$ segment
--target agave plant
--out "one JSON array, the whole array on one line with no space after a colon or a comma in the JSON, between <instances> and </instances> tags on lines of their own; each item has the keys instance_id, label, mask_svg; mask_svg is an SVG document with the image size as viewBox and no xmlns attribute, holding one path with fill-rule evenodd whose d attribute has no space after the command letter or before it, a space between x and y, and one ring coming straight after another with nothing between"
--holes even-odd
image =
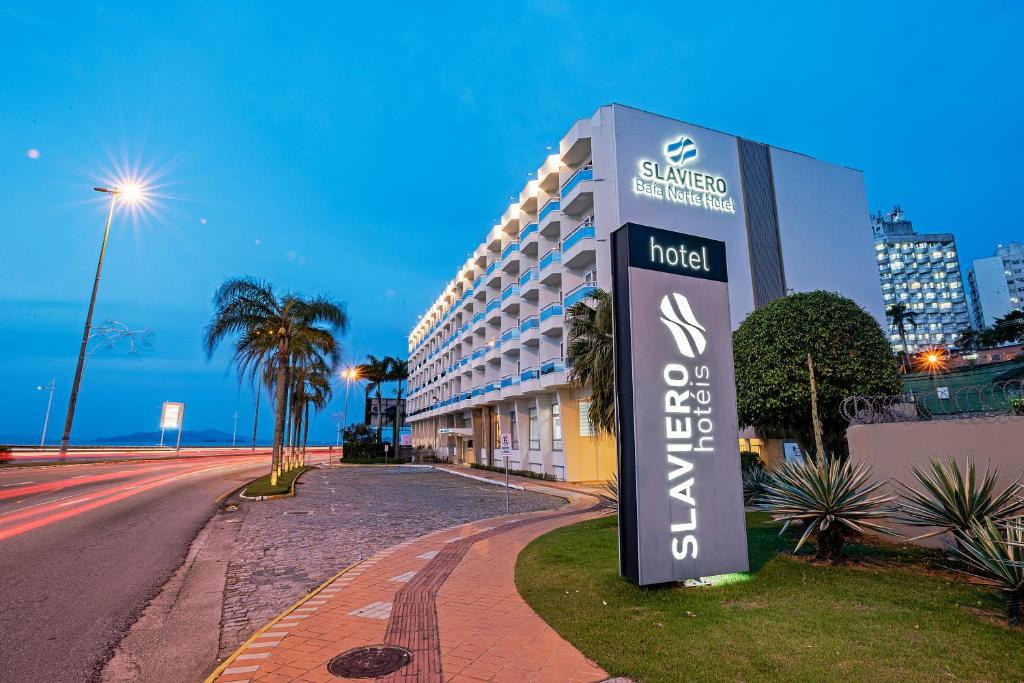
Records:
<instances>
[{"instance_id":1,"label":"agave plant","mask_svg":"<svg viewBox=\"0 0 1024 683\"><path fill-rule=\"evenodd\" d=\"M999 523L991 519L973 520L969 528L970 533L962 537L960 545L952 550L966 565L966 572L998 587L1006 594L1008 622L1015 627L1020 624L1021 601L1024 596L1024 518L1019 517L1009 522Z\"/></svg>"},{"instance_id":2,"label":"agave plant","mask_svg":"<svg viewBox=\"0 0 1024 683\"><path fill-rule=\"evenodd\" d=\"M892 513L888 506L894 497L876 494L881 484L871 480L870 468L862 464L854 465L849 461L822 455L816 461L810 460L780 463L773 471L771 478L764 483L764 490L755 508L772 513L778 521L783 521L782 534L794 523L802 524L804 530L794 550L798 552L805 542L813 535L817 543L816 559L838 563L842 561L844 544L849 537L872 531L884 534L892 534L890 530L876 522Z\"/></svg>"},{"instance_id":3,"label":"agave plant","mask_svg":"<svg viewBox=\"0 0 1024 683\"><path fill-rule=\"evenodd\" d=\"M766 485L770 482L772 475L769 471L761 467L754 467L744 471L742 480L744 503L748 506L752 506L756 505L766 490Z\"/></svg>"},{"instance_id":4,"label":"agave plant","mask_svg":"<svg viewBox=\"0 0 1024 683\"><path fill-rule=\"evenodd\" d=\"M609 479L602 484L603 495L607 500L608 507L615 509L618 509L618 503L619 481L618 474L616 471Z\"/></svg>"},{"instance_id":5,"label":"agave plant","mask_svg":"<svg viewBox=\"0 0 1024 683\"><path fill-rule=\"evenodd\" d=\"M979 484L973 458L968 459L964 476L955 460L950 458L948 469L936 460L932 460L929 469L924 470L914 467L912 471L923 489L919 490L900 483L904 491L905 501L898 505L900 521L914 527L935 527L934 531L921 535L909 540L919 540L951 531L958 540L969 534L973 524L989 518L999 520L1024 514L1024 500L1021 496L1021 486L1018 480L996 494L998 470L987 470Z\"/></svg>"}]
</instances>

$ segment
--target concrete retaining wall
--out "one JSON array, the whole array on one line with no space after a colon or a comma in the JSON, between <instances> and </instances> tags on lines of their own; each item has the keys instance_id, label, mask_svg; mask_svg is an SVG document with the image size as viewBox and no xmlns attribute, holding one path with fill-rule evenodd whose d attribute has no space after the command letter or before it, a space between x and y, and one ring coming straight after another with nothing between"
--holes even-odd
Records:
<instances>
[{"instance_id":1,"label":"concrete retaining wall","mask_svg":"<svg viewBox=\"0 0 1024 683\"><path fill-rule=\"evenodd\" d=\"M876 479L888 482L886 489L893 494L901 489L893 482L900 482L920 489L911 470L912 466L927 467L930 459L936 458L945 463L953 456L963 469L967 457L973 454L980 479L987 467L998 468L1000 486L1005 487L1024 474L1024 417L1004 417L993 418L924 421L851 426L847 433L851 457L856 462L866 462L871 466ZM929 530L891 524L896 531L912 537ZM921 541L923 545L940 546L948 540L938 537Z\"/></svg>"}]
</instances>

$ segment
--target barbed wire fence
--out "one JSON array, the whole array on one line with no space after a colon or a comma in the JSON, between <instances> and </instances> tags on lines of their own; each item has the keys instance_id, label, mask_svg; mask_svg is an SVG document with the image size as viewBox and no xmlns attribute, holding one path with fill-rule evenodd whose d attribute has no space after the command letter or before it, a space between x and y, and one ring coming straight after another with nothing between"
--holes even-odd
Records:
<instances>
[{"instance_id":1,"label":"barbed wire fence","mask_svg":"<svg viewBox=\"0 0 1024 683\"><path fill-rule=\"evenodd\" d=\"M1024 379L1014 379L983 384L967 385L953 388L937 387L888 396L849 396L841 403L840 412L851 425L938 420L1024 416Z\"/></svg>"}]
</instances>

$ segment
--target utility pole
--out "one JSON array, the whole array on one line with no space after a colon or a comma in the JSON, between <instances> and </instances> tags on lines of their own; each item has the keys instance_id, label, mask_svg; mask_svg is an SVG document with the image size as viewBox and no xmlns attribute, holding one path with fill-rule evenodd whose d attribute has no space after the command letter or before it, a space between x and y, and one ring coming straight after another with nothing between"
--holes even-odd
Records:
<instances>
[{"instance_id":1,"label":"utility pole","mask_svg":"<svg viewBox=\"0 0 1024 683\"><path fill-rule=\"evenodd\" d=\"M237 427L237 422L238 414L237 409L233 415L233 427L232 444L232 448L235 448L236 443Z\"/></svg>"}]
</instances>

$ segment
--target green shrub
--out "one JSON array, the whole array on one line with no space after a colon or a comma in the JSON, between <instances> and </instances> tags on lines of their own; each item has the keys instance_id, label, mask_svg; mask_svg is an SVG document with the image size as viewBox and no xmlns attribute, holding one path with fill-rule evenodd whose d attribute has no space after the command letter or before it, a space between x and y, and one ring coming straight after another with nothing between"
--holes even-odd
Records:
<instances>
[{"instance_id":1,"label":"green shrub","mask_svg":"<svg viewBox=\"0 0 1024 683\"><path fill-rule=\"evenodd\" d=\"M745 450L740 451L741 465L742 472L746 472L753 468L764 469L764 464L757 453L752 451Z\"/></svg>"},{"instance_id":2,"label":"green shrub","mask_svg":"<svg viewBox=\"0 0 1024 683\"><path fill-rule=\"evenodd\" d=\"M1010 410L1012 415L1020 416L1024 415L1024 398L1019 397L1011 399Z\"/></svg>"},{"instance_id":3,"label":"green shrub","mask_svg":"<svg viewBox=\"0 0 1024 683\"><path fill-rule=\"evenodd\" d=\"M603 495L609 500L609 507L617 510L619 502L619 479L618 474L616 471L609 479L602 484Z\"/></svg>"},{"instance_id":4,"label":"green shrub","mask_svg":"<svg viewBox=\"0 0 1024 683\"><path fill-rule=\"evenodd\" d=\"M817 461L786 461L779 464L764 485L764 489L756 508L770 513L783 523L781 534L793 523L802 524L804 530L795 548L794 553L813 535L817 543L817 560L829 560L834 564L842 561L844 544L847 539L869 530L890 535L890 530L874 521L892 514L887 505L893 497L875 495L881 484L870 480L870 469L861 463L855 467L849 459L843 460L834 456L820 456Z\"/></svg>"},{"instance_id":5,"label":"green shrub","mask_svg":"<svg viewBox=\"0 0 1024 683\"><path fill-rule=\"evenodd\" d=\"M966 474L962 473L954 459L950 458L948 469L936 460L930 460L930 469L922 470L915 466L911 470L923 489L919 490L901 483L905 500L896 507L901 514L900 521L914 527L933 527L937 530L909 539L918 540L951 531L959 540L970 533L974 524L989 518L999 520L1024 514L1024 502L1021 498L1021 486L1016 481L1000 492L996 492L998 470L986 471L981 481L977 481L974 461L973 457L967 459Z\"/></svg>"},{"instance_id":6,"label":"green shrub","mask_svg":"<svg viewBox=\"0 0 1024 683\"><path fill-rule=\"evenodd\" d=\"M351 442L346 442L344 448L344 456L343 461L350 462L354 459L369 459L378 458L382 460L385 456L384 444ZM388 458L391 459L395 455L394 449L388 448Z\"/></svg>"},{"instance_id":7,"label":"green shrub","mask_svg":"<svg viewBox=\"0 0 1024 683\"><path fill-rule=\"evenodd\" d=\"M548 481L557 481L558 479L554 475L546 473L537 473L529 470L513 469L509 469L508 473L512 475ZM478 463L471 463L472 468L502 473L506 471L504 467L487 465Z\"/></svg>"}]
</instances>

